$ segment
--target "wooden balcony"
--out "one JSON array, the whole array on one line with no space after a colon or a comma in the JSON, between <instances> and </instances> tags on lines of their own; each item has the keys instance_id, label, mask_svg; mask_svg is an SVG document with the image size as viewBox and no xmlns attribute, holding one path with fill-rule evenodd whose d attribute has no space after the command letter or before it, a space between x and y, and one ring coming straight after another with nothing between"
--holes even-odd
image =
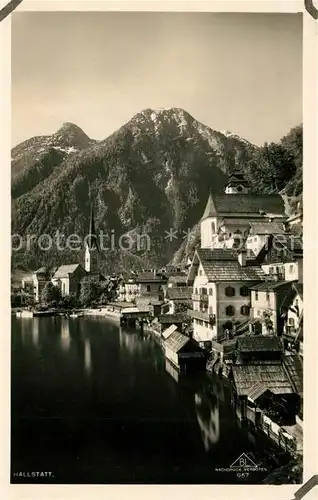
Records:
<instances>
[{"instance_id":1,"label":"wooden balcony","mask_svg":"<svg viewBox=\"0 0 318 500\"><path fill-rule=\"evenodd\" d=\"M207 312L192 310L188 310L188 315L194 319L197 319L202 320L209 323L210 325L214 325L216 321L215 314L211 314Z\"/></svg>"},{"instance_id":2,"label":"wooden balcony","mask_svg":"<svg viewBox=\"0 0 318 500\"><path fill-rule=\"evenodd\" d=\"M208 302L208 295L206 294L202 295L204 294L192 294L192 299L193 301Z\"/></svg>"}]
</instances>

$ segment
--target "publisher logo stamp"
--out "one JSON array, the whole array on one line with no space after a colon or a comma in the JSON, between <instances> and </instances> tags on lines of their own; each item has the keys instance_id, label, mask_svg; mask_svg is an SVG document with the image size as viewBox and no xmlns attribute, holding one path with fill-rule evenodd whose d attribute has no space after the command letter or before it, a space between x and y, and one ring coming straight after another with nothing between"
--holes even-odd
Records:
<instances>
[{"instance_id":1,"label":"publisher logo stamp","mask_svg":"<svg viewBox=\"0 0 318 500\"><path fill-rule=\"evenodd\" d=\"M223 468L216 468L215 471L218 472L226 472L235 473L239 479L246 479L254 472L265 472L268 470L264 467L262 467L254 462L246 453L242 453L229 467Z\"/></svg>"}]
</instances>

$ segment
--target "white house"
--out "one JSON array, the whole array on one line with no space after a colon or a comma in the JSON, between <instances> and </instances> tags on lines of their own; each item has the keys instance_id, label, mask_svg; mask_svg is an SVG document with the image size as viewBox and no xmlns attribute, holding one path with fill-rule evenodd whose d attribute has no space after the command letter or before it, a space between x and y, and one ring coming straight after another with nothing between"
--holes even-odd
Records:
<instances>
[{"instance_id":1,"label":"white house","mask_svg":"<svg viewBox=\"0 0 318 500\"><path fill-rule=\"evenodd\" d=\"M255 320L259 320L254 322L255 333L260 333L267 335L281 336L283 332L286 312L293 296L292 288L293 284L288 281L267 281L260 284L256 285L250 287L251 291L251 317Z\"/></svg>"},{"instance_id":2,"label":"white house","mask_svg":"<svg viewBox=\"0 0 318 500\"><path fill-rule=\"evenodd\" d=\"M73 294L78 295L80 291L80 283L83 277L86 276L86 272L80 264L71 264L69 265L63 265L58 268L54 274L52 278L52 283L60 288L62 296L67 296Z\"/></svg>"},{"instance_id":3,"label":"white house","mask_svg":"<svg viewBox=\"0 0 318 500\"><path fill-rule=\"evenodd\" d=\"M275 277L280 280L291 281L296 281L303 282L303 247L302 238L289 234L273 235L268 240L263 250L259 254L259 260L265 273Z\"/></svg>"},{"instance_id":4,"label":"white house","mask_svg":"<svg viewBox=\"0 0 318 500\"><path fill-rule=\"evenodd\" d=\"M203 345L209 346L212 339L221 340L226 333L234 333L236 328L249 317L251 304L249 286L261 282L264 278L264 273L260 266L254 261L246 258L246 251L238 251L231 249L199 249L195 253L188 275L188 284L193 286L193 309L191 313L193 320L193 338Z\"/></svg>"}]
</instances>

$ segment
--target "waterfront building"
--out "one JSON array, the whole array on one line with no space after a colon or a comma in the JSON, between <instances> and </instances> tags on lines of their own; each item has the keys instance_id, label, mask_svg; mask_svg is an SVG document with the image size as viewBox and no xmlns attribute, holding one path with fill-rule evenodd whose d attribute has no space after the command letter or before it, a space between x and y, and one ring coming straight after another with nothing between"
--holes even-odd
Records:
<instances>
[{"instance_id":1,"label":"waterfront building","mask_svg":"<svg viewBox=\"0 0 318 500\"><path fill-rule=\"evenodd\" d=\"M284 326L283 336L286 341L289 348L296 348L301 356L303 351L303 285L299 283L292 283L292 289L293 297L287 311L286 318Z\"/></svg>"},{"instance_id":2,"label":"waterfront building","mask_svg":"<svg viewBox=\"0 0 318 500\"><path fill-rule=\"evenodd\" d=\"M290 378L289 369L285 367L284 359L283 346L281 341L278 337L250 336L242 336L237 339L237 358L231 367L230 372L230 379L233 383L239 405L241 417L246 419L247 415L248 406L254 408L254 413L257 408L264 410L281 418L286 419L295 418L299 407L299 395L297 389Z\"/></svg>"},{"instance_id":3,"label":"waterfront building","mask_svg":"<svg viewBox=\"0 0 318 500\"><path fill-rule=\"evenodd\" d=\"M146 271L139 273L136 277L136 283L138 286L138 296L146 297L162 301L164 298L164 287L167 282L167 278L165 275L154 270L152 271Z\"/></svg>"},{"instance_id":4,"label":"waterfront building","mask_svg":"<svg viewBox=\"0 0 318 500\"><path fill-rule=\"evenodd\" d=\"M292 288L292 283L289 281L267 281L260 284L256 285L250 287L251 293L251 318L255 319L251 325L253 332L265 335L281 336L283 334L286 312L292 300L293 293Z\"/></svg>"},{"instance_id":5,"label":"waterfront building","mask_svg":"<svg viewBox=\"0 0 318 500\"><path fill-rule=\"evenodd\" d=\"M182 372L194 369L205 369L206 355L197 342L190 338L175 330L165 339L163 344L165 357L174 365L176 369Z\"/></svg>"},{"instance_id":6,"label":"waterfront building","mask_svg":"<svg viewBox=\"0 0 318 500\"><path fill-rule=\"evenodd\" d=\"M86 276L86 272L80 264L71 264L69 265L63 265L58 268L54 274L52 278L52 283L60 288L62 296L75 295L79 295L80 291L81 280Z\"/></svg>"},{"instance_id":7,"label":"waterfront building","mask_svg":"<svg viewBox=\"0 0 318 500\"><path fill-rule=\"evenodd\" d=\"M262 282L265 278L264 272L254 259L247 256L247 252L243 250L239 252L233 249L215 249L200 249L196 251L188 275L188 284L193 287L193 309L191 313L193 320L193 337L202 345L210 346L213 339L220 341L228 335L235 333L235 329L249 318L250 312L251 300L249 286Z\"/></svg>"},{"instance_id":8,"label":"waterfront building","mask_svg":"<svg viewBox=\"0 0 318 500\"><path fill-rule=\"evenodd\" d=\"M176 286L172 287L168 287L167 291L166 296L169 306L168 310L169 314L173 314L181 312L187 312L187 310L192 308L192 287L186 286Z\"/></svg>"},{"instance_id":9,"label":"waterfront building","mask_svg":"<svg viewBox=\"0 0 318 500\"><path fill-rule=\"evenodd\" d=\"M136 275L132 273L122 273L119 279L118 296L118 300L124 302L124 301L129 302L134 302L139 294L139 287L136 281Z\"/></svg>"},{"instance_id":10,"label":"waterfront building","mask_svg":"<svg viewBox=\"0 0 318 500\"><path fill-rule=\"evenodd\" d=\"M257 257L262 266L264 272L279 280L303 282L303 249L302 238L289 234L271 235Z\"/></svg>"}]
</instances>

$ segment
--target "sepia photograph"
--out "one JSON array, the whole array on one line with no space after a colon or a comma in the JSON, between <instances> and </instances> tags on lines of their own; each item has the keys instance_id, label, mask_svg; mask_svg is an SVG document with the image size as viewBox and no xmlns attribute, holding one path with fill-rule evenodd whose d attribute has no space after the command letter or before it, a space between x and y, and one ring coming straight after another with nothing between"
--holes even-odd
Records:
<instances>
[{"instance_id":1,"label":"sepia photograph","mask_svg":"<svg viewBox=\"0 0 318 500\"><path fill-rule=\"evenodd\" d=\"M11 445L10 484L172 484L271 485L302 484L303 476L303 13L275 13L79 11L19 12L11 14Z\"/></svg>"}]
</instances>

